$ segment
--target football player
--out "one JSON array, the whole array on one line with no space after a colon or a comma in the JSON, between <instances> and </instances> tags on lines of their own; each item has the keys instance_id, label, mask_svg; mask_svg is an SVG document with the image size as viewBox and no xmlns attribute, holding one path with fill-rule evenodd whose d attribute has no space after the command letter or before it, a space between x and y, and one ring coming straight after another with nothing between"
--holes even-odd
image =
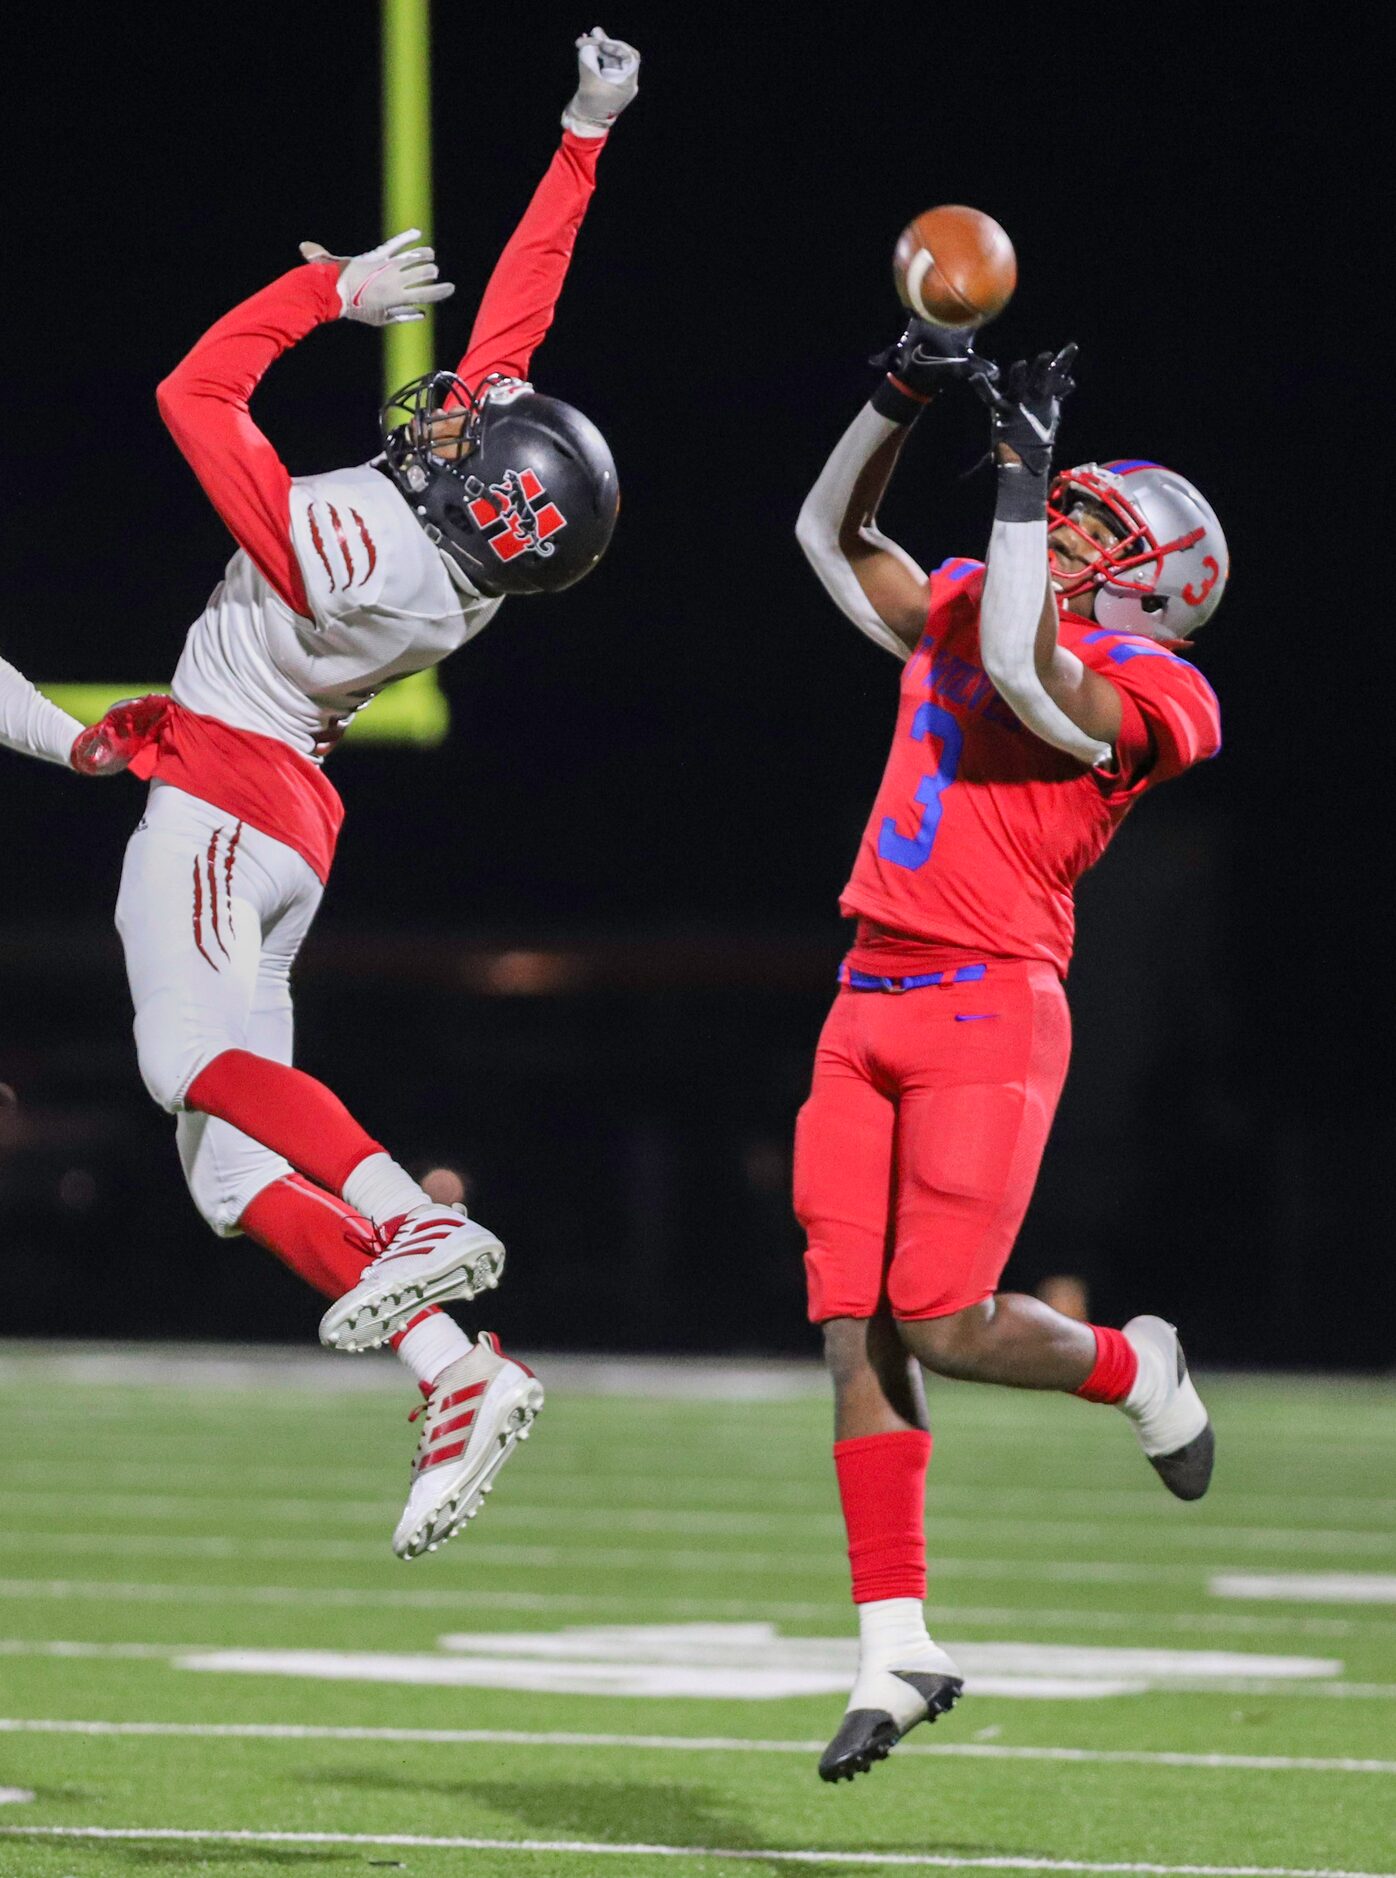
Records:
<instances>
[{"instance_id":1,"label":"football player","mask_svg":"<svg viewBox=\"0 0 1396 1878\"><path fill-rule=\"evenodd\" d=\"M116 915L133 996L140 1072L153 1099L176 1116L179 1153L195 1205L216 1233L252 1237L335 1301L321 1323L322 1341L349 1350L391 1341L427 1396L411 1494L392 1543L404 1558L438 1546L474 1514L497 1469L542 1406L542 1387L487 1334L472 1343L439 1305L497 1284L505 1249L464 1207L438 1205L324 1085L292 1067L291 969L327 883L344 808L320 764L354 714L392 681L434 666L485 627L509 595L559 591L583 577L606 551L619 505L615 465L601 433L579 411L532 388L529 363L550 325L609 129L637 92L639 54L597 28L578 41L578 87L563 115L562 143L490 278L460 366L411 385L383 411L383 454L364 466L293 479L249 413L249 398L273 360L324 322L345 318L376 326L416 318L453 291L413 229L364 254L341 259L308 242L300 265L217 321L158 389L159 408L174 438L239 546L185 643L170 698L119 705L79 743L86 764L127 759L153 786L126 858Z\"/></svg>"},{"instance_id":2,"label":"football player","mask_svg":"<svg viewBox=\"0 0 1396 1878\"><path fill-rule=\"evenodd\" d=\"M794 1204L806 1234L810 1318L821 1325L836 1398L834 1453L860 1625L860 1663L845 1717L819 1764L826 1781L865 1772L913 1726L952 1707L962 1679L925 1629L924 1492L931 1442L921 1373L1065 1392L1121 1409L1166 1487L1185 1500L1207 1491L1214 1437L1173 1328L1159 1317L1136 1317L1121 1330L1082 1323L996 1286L1028 1204L1067 1066L1070 1025L1062 986L1073 944L1073 887L1144 793L1219 750L1219 710L1212 690L1180 651L1221 601L1229 563L1213 510L1183 477L1137 458L1050 472L1073 350L1015 365L1003 380L966 337L915 320L883 360L892 368L837 446L801 510L797 537L823 584L852 623L902 663L899 715L887 766L841 907L858 922L797 1125ZM929 576L877 526L878 507L911 426L945 383L968 380L991 407L998 494L987 561L953 558Z\"/></svg>"}]
</instances>

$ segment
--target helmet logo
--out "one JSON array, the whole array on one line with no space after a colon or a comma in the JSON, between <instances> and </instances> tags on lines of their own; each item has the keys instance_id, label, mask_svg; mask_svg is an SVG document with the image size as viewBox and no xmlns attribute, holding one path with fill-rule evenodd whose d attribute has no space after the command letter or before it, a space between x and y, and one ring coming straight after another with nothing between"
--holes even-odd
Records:
<instances>
[{"instance_id":1,"label":"helmet logo","mask_svg":"<svg viewBox=\"0 0 1396 1878\"><path fill-rule=\"evenodd\" d=\"M566 526L566 518L553 502L536 507L545 490L533 470L526 467L522 472L507 468L501 481L487 487L478 477L470 476L465 481L470 516L483 532L497 557L506 563L529 551L543 557L551 556L555 547L548 538Z\"/></svg>"},{"instance_id":2,"label":"helmet logo","mask_svg":"<svg viewBox=\"0 0 1396 1878\"><path fill-rule=\"evenodd\" d=\"M1182 588L1182 598L1191 606L1199 606L1220 579L1220 570L1217 560L1210 554L1203 557L1203 566L1208 572L1207 577L1199 589L1190 582Z\"/></svg>"}]
</instances>

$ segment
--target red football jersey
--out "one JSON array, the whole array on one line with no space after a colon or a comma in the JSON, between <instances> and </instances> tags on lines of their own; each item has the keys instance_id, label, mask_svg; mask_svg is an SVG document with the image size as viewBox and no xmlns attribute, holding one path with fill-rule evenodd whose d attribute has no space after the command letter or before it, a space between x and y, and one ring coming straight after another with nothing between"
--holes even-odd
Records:
<instances>
[{"instance_id":1,"label":"red football jersey","mask_svg":"<svg viewBox=\"0 0 1396 1878\"><path fill-rule=\"evenodd\" d=\"M1135 800L1147 789L1218 753L1220 741L1219 703L1196 668L1151 639L1108 631L1065 611L1059 641L1120 691L1124 716L1111 768L1090 769L1030 733L995 691L980 662L978 626L985 571L982 562L951 559L932 576L926 631L903 671L896 736L851 878L841 897L842 910L914 939L999 957L1048 960L1064 975L1074 943L1074 883L1102 852Z\"/></svg>"}]
</instances>

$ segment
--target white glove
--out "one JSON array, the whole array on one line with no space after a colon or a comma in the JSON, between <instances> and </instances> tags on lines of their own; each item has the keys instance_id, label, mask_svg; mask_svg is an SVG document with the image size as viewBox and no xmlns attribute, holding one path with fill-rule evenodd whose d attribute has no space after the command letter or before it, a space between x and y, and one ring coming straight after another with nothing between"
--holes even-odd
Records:
<instances>
[{"instance_id":1,"label":"white glove","mask_svg":"<svg viewBox=\"0 0 1396 1878\"><path fill-rule=\"evenodd\" d=\"M640 54L625 42L609 39L599 26L577 40L579 85L562 116L563 126L578 136L595 138L605 136L622 110L636 97Z\"/></svg>"},{"instance_id":2,"label":"white glove","mask_svg":"<svg viewBox=\"0 0 1396 1878\"><path fill-rule=\"evenodd\" d=\"M443 300L454 294L454 284L440 281L431 246L413 247L422 232L414 228L405 231L366 253L350 257L332 255L317 242L301 242L299 251L308 263L333 263L339 267L338 290L343 316L375 326L423 320L427 303Z\"/></svg>"}]
</instances>

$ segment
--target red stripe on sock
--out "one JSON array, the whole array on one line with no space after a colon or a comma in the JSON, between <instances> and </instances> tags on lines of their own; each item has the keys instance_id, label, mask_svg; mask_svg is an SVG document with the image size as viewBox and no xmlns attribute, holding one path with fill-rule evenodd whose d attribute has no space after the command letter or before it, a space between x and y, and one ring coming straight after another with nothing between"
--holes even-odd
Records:
<instances>
[{"instance_id":1,"label":"red stripe on sock","mask_svg":"<svg viewBox=\"0 0 1396 1878\"><path fill-rule=\"evenodd\" d=\"M369 1223L338 1198L315 1187L295 1174L270 1184L249 1203L238 1222L243 1231L329 1299L339 1298L356 1284L372 1256ZM416 1315L405 1329L389 1340L395 1349L406 1331L439 1311L434 1304Z\"/></svg>"},{"instance_id":2,"label":"red stripe on sock","mask_svg":"<svg viewBox=\"0 0 1396 1878\"><path fill-rule=\"evenodd\" d=\"M225 1050L201 1071L186 1094L185 1107L223 1119L264 1146L284 1156L301 1174L332 1194L340 1194L351 1171L370 1154L383 1152L329 1088L301 1071L243 1050Z\"/></svg>"},{"instance_id":3,"label":"red stripe on sock","mask_svg":"<svg viewBox=\"0 0 1396 1878\"><path fill-rule=\"evenodd\" d=\"M907 1430L839 1441L834 1444L834 1457L848 1542L853 1601L858 1604L898 1597L925 1598L926 1584L924 1521L925 1481L933 1443L928 1431Z\"/></svg>"},{"instance_id":4,"label":"red stripe on sock","mask_svg":"<svg viewBox=\"0 0 1396 1878\"><path fill-rule=\"evenodd\" d=\"M1096 1362L1090 1374L1074 1393L1083 1399L1099 1403L1114 1404L1123 1400L1133 1386L1137 1376L1138 1362L1136 1353L1121 1331L1111 1328L1092 1325L1096 1345Z\"/></svg>"}]
</instances>

